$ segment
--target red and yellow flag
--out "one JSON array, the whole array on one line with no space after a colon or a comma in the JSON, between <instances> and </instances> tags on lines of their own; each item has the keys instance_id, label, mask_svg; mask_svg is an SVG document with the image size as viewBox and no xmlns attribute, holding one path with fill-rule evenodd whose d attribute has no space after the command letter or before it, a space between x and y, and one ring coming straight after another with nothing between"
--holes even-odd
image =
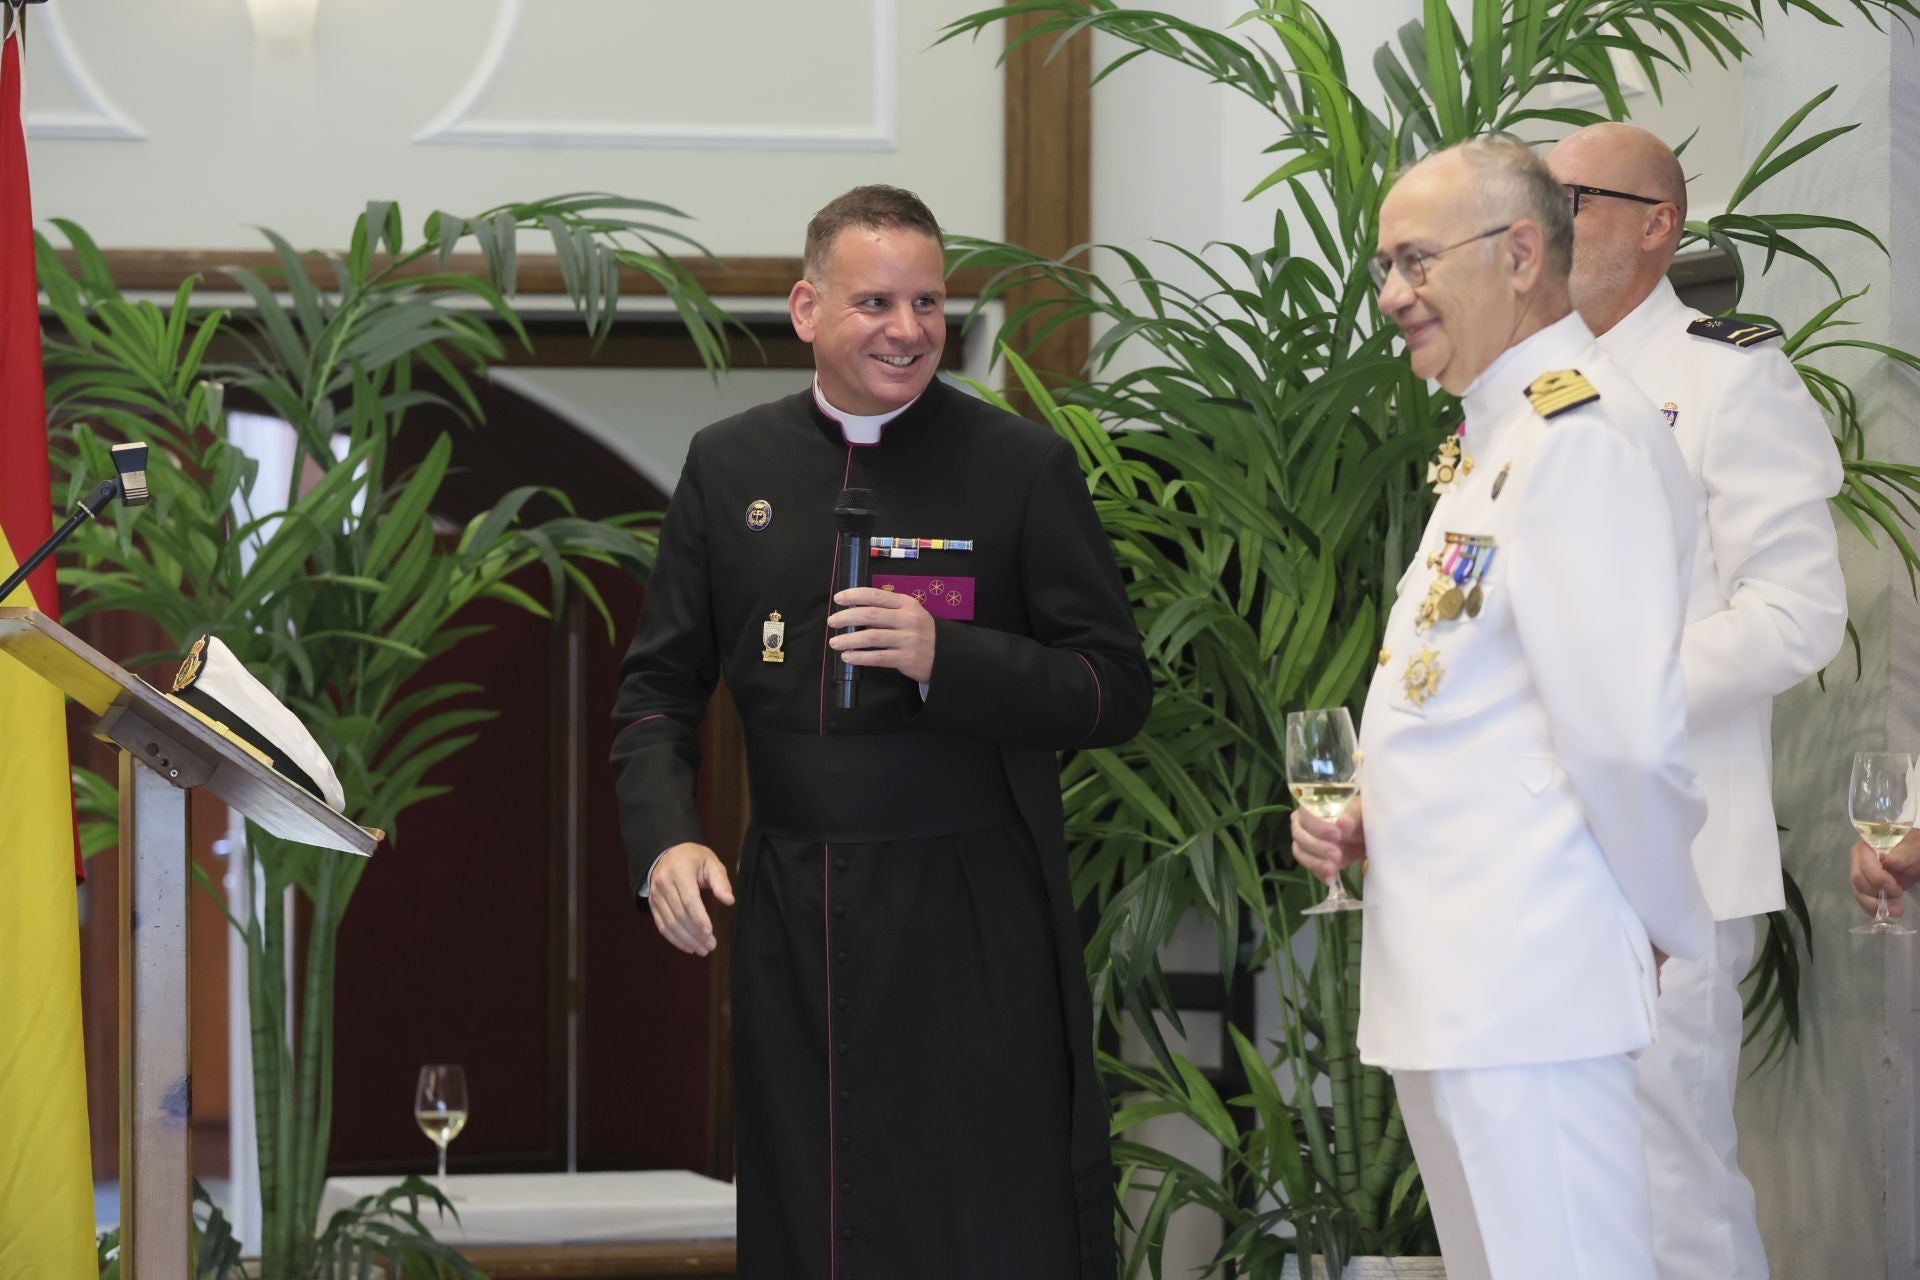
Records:
<instances>
[{"instance_id":1,"label":"red and yellow flag","mask_svg":"<svg viewBox=\"0 0 1920 1280\"><path fill-rule=\"evenodd\" d=\"M62 694L41 678L9 659L0 659L0 917L0 1280L77 1280L97 1276L83 1052L71 791ZM48 441L21 98L20 40L0 39L0 580L52 531ZM51 557L6 603L57 612Z\"/></svg>"}]
</instances>

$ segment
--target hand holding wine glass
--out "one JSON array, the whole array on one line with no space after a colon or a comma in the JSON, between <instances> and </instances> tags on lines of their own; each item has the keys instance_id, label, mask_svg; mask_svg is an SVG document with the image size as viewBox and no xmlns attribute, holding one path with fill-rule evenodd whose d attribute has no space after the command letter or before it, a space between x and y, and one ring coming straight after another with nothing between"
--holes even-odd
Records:
<instances>
[{"instance_id":1,"label":"hand holding wine glass","mask_svg":"<svg viewBox=\"0 0 1920 1280\"><path fill-rule=\"evenodd\" d=\"M1288 782L1300 809L1328 822L1337 821L1359 794L1357 774L1358 753L1350 717L1344 708L1288 713L1285 752ZM1348 895L1337 869L1329 880L1329 896L1325 901L1306 910L1305 914L1320 914L1361 909L1365 904Z\"/></svg>"},{"instance_id":2,"label":"hand holding wine glass","mask_svg":"<svg viewBox=\"0 0 1920 1280\"><path fill-rule=\"evenodd\" d=\"M1904 839L1914 826L1920 804L1920 787L1915 786L1913 755L1903 752L1857 752L1848 788L1848 817L1864 842L1882 859ZM1862 934L1913 934L1914 930L1895 919L1889 911L1886 893L1883 887L1877 892L1877 908L1872 922L1854 927L1851 932Z\"/></svg>"},{"instance_id":3,"label":"hand holding wine glass","mask_svg":"<svg viewBox=\"0 0 1920 1280\"><path fill-rule=\"evenodd\" d=\"M447 1147L466 1125L469 1112L466 1084L462 1067L455 1064L429 1064L421 1067L416 1090L415 1107L416 1119L423 1132L438 1148L438 1178L443 1184L447 1176Z\"/></svg>"}]
</instances>

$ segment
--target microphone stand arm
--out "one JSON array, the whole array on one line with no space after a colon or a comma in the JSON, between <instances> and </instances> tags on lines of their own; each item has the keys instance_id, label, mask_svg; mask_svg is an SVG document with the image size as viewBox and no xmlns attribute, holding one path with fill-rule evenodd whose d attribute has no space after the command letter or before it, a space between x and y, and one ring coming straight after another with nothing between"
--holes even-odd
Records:
<instances>
[{"instance_id":1,"label":"microphone stand arm","mask_svg":"<svg viewBox=\"0 0 1920 1280\"><path fill-rule=\"evenodd\" d=\"M0 601L7 599L51 553L85 521L96 517L105 506L121 493L121 481L116 477L104 480L90 493L76 504L76 508L60 527L35 550L0 587Z\"/></svg>"}]
</instances>

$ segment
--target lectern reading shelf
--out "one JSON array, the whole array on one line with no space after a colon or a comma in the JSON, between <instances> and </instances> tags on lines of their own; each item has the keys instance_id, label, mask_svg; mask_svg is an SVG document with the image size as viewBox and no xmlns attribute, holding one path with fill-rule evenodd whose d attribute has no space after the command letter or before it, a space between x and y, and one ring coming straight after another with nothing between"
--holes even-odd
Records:
<instances>
[{"instance_id":1,"label":"lectern reading shelf","mask_svg":"<svg viewBox=\"0 0 1920 1280\"><path fill-rule=\"evenodd\" d=\"M189 790L203 788L264 829L284 839L361 856L371 855L382 833L356 825L261 762L258 752L114 663L35 609L0 608L0 654L31 669L99 718L93 732L119 749L119 843L121 1268L125 1280L168 1280L192 1273L190 1249L191 1191L187 915L190 874Z\"/></svg>"}]
</instances>

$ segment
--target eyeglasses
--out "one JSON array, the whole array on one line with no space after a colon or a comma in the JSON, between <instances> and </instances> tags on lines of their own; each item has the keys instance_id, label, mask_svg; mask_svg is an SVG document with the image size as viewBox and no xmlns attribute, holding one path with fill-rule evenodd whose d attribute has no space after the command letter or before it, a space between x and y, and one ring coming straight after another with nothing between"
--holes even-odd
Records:
<instances>
[{"instance_id":1,"label":"eyeglasses","mask_svg":"<svg viewBox=\"0 0 1920 1280\"><path fill-rule=\"evenodd\" d=\"M1509 231L1516 224L1510 223L1487 230L1461 241L1430 251L1426 251L1405 247L1390 255L1383 252L1375 254L1368 262L1369 273L1377 289L1383 289L1391 272L1397 270L1408 284L1416 288L1425 285L1427 276L1427 264L1453 249L1477 242Z\"/></svg>"},{"instance_id":2,"label":"eyeglasses","mask_svg":"<svg viewBox=\"0 0 1920 1280\"><path fill-rule=\"evenodd\" d=\"M1656 205L1667 202L1658 198L1580 184L1562 183L1569 196L1572 216L1577 217L1581 209L1582 196L1595 196L1621 199L1649 205Z\"/></svg>"}]
</instances>

